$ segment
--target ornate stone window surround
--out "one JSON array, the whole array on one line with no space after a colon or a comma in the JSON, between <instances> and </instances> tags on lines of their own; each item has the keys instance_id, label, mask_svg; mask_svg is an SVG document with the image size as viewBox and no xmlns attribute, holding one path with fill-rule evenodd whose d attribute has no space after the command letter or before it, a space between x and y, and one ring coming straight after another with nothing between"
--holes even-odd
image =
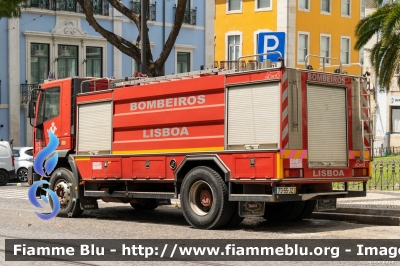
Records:
<instances>
[{"instance_id":1,"label":"ornate stone window surround","mask_svg":"<svg viewBox=\"0 0 400 266\"><path fill-rule=\"evenodd\" d=\"M103 52L102 56L103 58L102 70L103 76L107 76L107 42L103 37L95 36L90 36L81 29L80 18L63 17L57 16L55 28L50 32L25 31L23 34L26 36L26 56L27 60L26 67L26 79L30 84L31 80L31 62L30 64L31 56L31 43L38 43L49 44L50 48L49 55L49 70L54 72L57 78L57 73L58 67L57 63L58 53L58 45L71 45L78 46L78 72L79 76L86 76L86 67L84 60L86 57L86 46L101 47Z\"/></svg>"}]
</instances>

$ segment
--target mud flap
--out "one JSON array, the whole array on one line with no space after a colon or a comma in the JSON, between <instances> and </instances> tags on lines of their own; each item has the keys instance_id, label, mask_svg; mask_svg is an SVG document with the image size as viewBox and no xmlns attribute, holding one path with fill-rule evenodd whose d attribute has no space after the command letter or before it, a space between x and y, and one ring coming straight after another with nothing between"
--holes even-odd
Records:
<instances>
[{"instance_id":1,"label":"mud flap","mask_svg":"<svg viewBox=\"0 0 400 266\"><path fill-rule=\"evenodd\" d=\"M241 201L240 203L239 201L239 216L242 217L253 217L262 216L264 215L265 207L265 202L259 202L249 201L245 202Z\"/></svg>"},{"instance_id":2,"label":"mud flap","mask_svg":"<svg viewBox=\"0 0 400 266\"><path fill-rule=\"evenodd\" d=\"M80 200L80 203L81 209L86 210L93 210L98 209L98 205L97 198L86 197L82 197L78 200Z\"/></svg>"},{"instance_id":3,"label":"mud flap","mask_svg":"<svg viewBox=\"0 0 400 266\"><path fill-rule=\"evenodd\" d=\"M336 210L336 206L337 200L336 198L332 199L318 199L317 202L317 211L323 211Z\"/></svg>"}]
</instances>

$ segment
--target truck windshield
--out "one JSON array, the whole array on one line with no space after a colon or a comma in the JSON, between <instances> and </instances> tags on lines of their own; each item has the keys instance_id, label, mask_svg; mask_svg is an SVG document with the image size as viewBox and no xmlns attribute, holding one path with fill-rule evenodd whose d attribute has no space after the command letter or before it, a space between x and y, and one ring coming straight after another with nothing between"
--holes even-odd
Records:
<instances>
[{"instance_id":1,"label":"truck windshield","mask_svg":"<svg viewBox=\"0 0 400 266\"><path fill-rule=\"evenodd\" d=\"M52 88L46 89L40 93L39 98L38 112L37 116L36 125L37 126L48 120L53 118L59 115L60 103L60 89L61 88L57 87L56 88Z\"/></svg>"}]
</instances>

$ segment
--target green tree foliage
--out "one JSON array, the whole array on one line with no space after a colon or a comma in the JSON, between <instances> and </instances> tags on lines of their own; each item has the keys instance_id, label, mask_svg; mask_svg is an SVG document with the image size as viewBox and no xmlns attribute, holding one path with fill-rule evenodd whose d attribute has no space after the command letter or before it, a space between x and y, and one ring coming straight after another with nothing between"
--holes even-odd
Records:
<instances>
[{"instance_id":1,"label":"green tree foliage","mask_svg":"<svg viewBox=\"0 0 400 266\"><path fill-rule=\"evenodd\" d=\"M0 18L13 18L20 17L21 13L21 8L26 4L27 0L0 0Z\"/></svg>"},{"instance_id":2,"label":"green tree foliage","mask_svg":"<svg viewBox=\"0 0 400 266\"><path fill-rule=\"evenodd\" d=\"M388 90L397 68L400 62L400 1L395 1L373 0L373 4L377 9L375 12L360 21L356 27L355 33L358 39L355 45L355 49L360 50L367 42L373 38L377 38L377 41L372 48L370 58L371 64L378 78L378 85ZM400 75L396 80L400 87ZM383 2L387 2L387 3L382 6Z\"/></svg>"}]
</instances>

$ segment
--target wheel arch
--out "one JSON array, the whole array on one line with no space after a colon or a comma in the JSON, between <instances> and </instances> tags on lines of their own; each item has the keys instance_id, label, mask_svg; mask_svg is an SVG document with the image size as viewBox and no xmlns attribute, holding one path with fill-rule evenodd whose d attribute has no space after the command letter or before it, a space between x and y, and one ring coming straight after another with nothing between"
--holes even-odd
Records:
<instances>
[{"instance_id":1,"label":"wheel arch","mask_svg":"<svg viewBox=\"0 0 400 266\"><path fill-rule=\"evenodd\" d=\"M217 155L207 155L203 156L186 156L179 166L177 168L175 172L175 183L179 192L180 188L180 185L188 172L192 169L198 166L205 166L209 167L217 172L223 179L227 183L230 179L230 170Z\"/></svg>"}]
</instances>

